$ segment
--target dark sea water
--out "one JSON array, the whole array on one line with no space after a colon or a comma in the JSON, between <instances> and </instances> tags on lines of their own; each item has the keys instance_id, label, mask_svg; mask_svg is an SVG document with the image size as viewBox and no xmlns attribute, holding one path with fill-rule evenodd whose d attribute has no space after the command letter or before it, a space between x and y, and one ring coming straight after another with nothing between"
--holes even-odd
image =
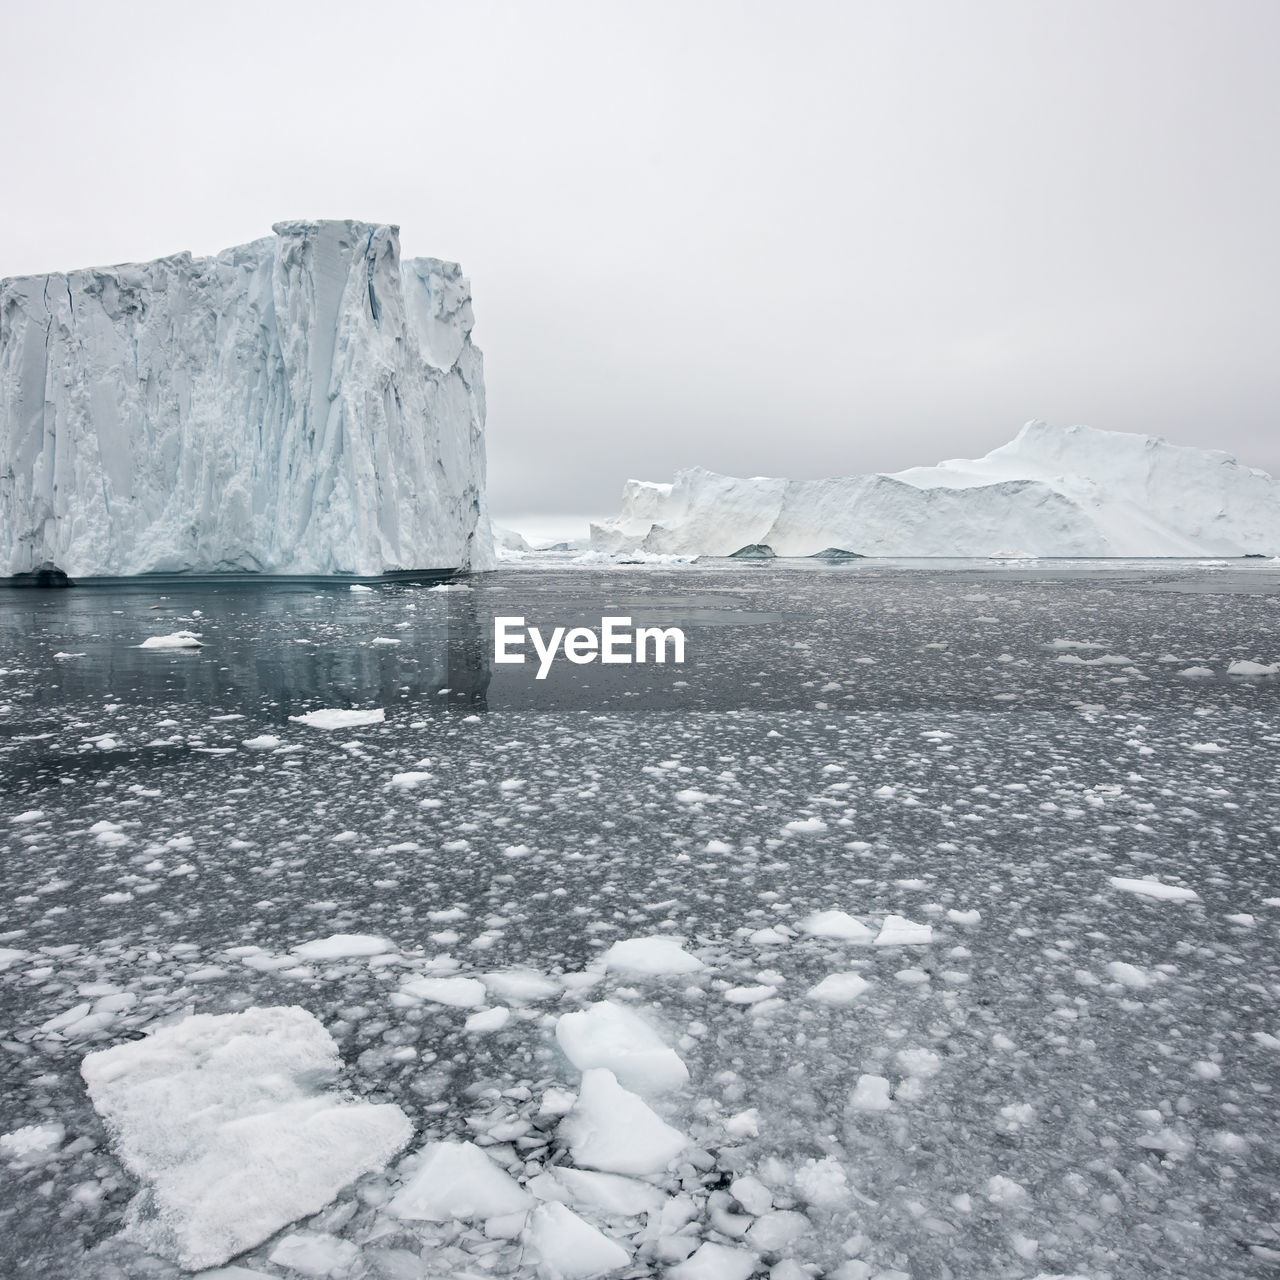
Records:
<instances>
[{"instance_id":1,"label":"dark sea water","mask_svg":"<svg viewBox=\"0 0 1280 1280\"><path fill-rule=\"evenodd\" d=\"M577 1087L552 1033L556 1014L608 995L666 1028L691 1081L663 1106L700 1154L667 1190L695 1197L697 1239L733 1242L732 1177L757 1175L811 1224L803 1238L758 1256L764 1269L786 1258L846 1277L1244 1277L1276 1274L1280 1250L1280 676L1229 676L1231 661L1280 662L1280 573L1263 568L807 568L767 565L506 570L434 590L401 582L356 592L328 583L131 586L0 593L1 1134L52 1120L67 1134L47 1157L12 1162L0 1187L0 1272L7 1276L172 1276L175 1268L113 1238L137 1182L120 1166L78 1074L81 1056L180 1015L295 1003L315 1013L339 1042L352 1091L403 1106L423 1137L476 1136L514 1119L527 1128L491 1144L513 1172L562 1158L554 1130L530 1110L547 1087ZM692 977L573 982L488 1036L466 1034L457 1009L392 1002L397 981L450 953L464 975L519 967L561 980L621 938L674 932L707 967ZM685 665L555 665L549 678L491 661L495 614L543 625L596 625L606 613L686 630ZM362 1250L349 1275L525 1274L515 1247L386 1225L370 1178L318 1224ZM933 926L928 946L863 947L804 932L805 917L830 909L878 924L891 913ZM397 945L400 965L273 962L301 943L339 933L382 934ZM806 1202L797 1172L831 1160L852 1189L835 1203ZM819 1004L805 993L829 972L859 972L872 986L849 1006ZM326 731L289 719L319 708L384 709L383 723ZM595 1220L634 1252L633 1276L664 1267L643 1229ZM889 1081L888 1109L866 1112L850 1101L860 1075ZM1114 887L1112 877L1193 889L1193 901L1163 900ZM201 649L140 650L143 639L189 629ZM731 1135L724 1119L755 1107L758 1135ZM59 1027L56 1017L86 1001L104 1016ZM277 1275L266 1245L240 1264Z\"/></svg>"}]
</instances>

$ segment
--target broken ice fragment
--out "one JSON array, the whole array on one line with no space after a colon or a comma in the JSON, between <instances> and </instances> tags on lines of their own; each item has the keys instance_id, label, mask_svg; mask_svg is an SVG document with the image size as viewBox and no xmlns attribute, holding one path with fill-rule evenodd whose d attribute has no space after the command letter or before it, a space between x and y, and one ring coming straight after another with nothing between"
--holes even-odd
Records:
<instances>
[{"instance_id":1,"label":"broken ice fragment","mask_svg":"<svg viewBox=\"0 0 1280 1280\"><path fill-rule=\"evenodd\" d=\"M534 1198L477 1146L470 1142L437 1142L425 1147L419 1168L388 1205L389 1212L402 1219L447 1222L457 1219L476 1221L526 1211L534 1206Z\"/></svg>"},{"instance_id":2,"label":"broken ice fragment","mask_svg":"<svg viewBox=\"0 0 1280 1280\"><path fill-rule=\"evenodd\" d=\"M338 1074L340 1061L336 1044L312 1014L298 1007L253 1008L234 1014L190 1016L145 1038L86 1055L80 1067L94 1106L104 1119L122 1162L144 1186L125 1213L125 1236L188 1269L214 1266L261 1242L297 1218L320 1211L343 1188L362 1175L382 1168L409 1140L413 1128L398 1106L357 1103L320 1085Z\"/></svg>"},{"instance_id":3,"label":"broken ice fragment","mask_svg":"<svg viewBox=\"0 0 1280 1280\"><path fill-rule=\"evenodd\" d=\"M688 1145L685 1136L666 1123L637 1095L621 1087L612 1072L604 1068L593 1068L584 1072L577 1103L561 1124L560 1133L568 1143L574 1162L587 1167L614 1173L640 1175L661 1172Z\"/></svg>"}]
</instances>

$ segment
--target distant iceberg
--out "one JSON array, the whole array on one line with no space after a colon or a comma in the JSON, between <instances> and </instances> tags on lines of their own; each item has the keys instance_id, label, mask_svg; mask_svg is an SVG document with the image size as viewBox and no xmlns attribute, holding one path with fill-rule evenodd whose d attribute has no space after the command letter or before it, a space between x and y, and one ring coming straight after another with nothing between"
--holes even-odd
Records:
<instances>
[{"instance_id":1,"label":"distant iceberg","mask_svg":"<svg viewBox=\"0 0 1280 1280\"><path fill-rule=\"evenodd\" d=\"M271 236L203 259L184 253L146 263L0 281L0 578L54 566L73 577L221 571L375 575L391 571L491 567L493 548L485 505L484 394L481 352L469 340L473 319L468 282L457 265L429 258L400 260L398 227L348 221L280 222Z\"/></svg>"},{"instance_id":2,"label":"distant iceberg","mask_svg":"<svg viewBox=\"0 0 1280 1280\"><path fill-rule=\"evenodd\" d=\"M619 518L591 528L592 547L600 552L727 556L754 544L785 556L814 556L834 549L863 556L946 557L1107 557L1276 555L1280 550L1280 487L1267 473L1240 465L1227 453L1172 445L1160 437L1098 430L1083 426L1055 427L1033 420L1011 442L976 460L953 460L900 472L808 481L728 477L699 468L679 471L673 484L627 481Z\"/></svg>"}]
</instances>

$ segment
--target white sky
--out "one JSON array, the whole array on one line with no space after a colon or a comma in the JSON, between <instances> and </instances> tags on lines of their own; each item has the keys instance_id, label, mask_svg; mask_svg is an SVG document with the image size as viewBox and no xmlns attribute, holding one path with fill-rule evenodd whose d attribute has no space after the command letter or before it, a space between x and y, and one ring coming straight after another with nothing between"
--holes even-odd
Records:
<instances>
[{"instance_id":1,"label":"white sky","mask_svg":"<svg viewBox=\"0 0 1280 1280\"><path fill-rule=\"evenodd\" d=\"M1280 3L1272 0L850 0L840 3L463 3L22 3L0 0L6 107L0 130L0 276L148 258L186 248L202 254L260 236L282 218L354 217L400 224L403 252L458 259L471 277L487 370L491 504L496 512L610 511L627 476L661 479L692 463L735 474L827 475L889 469L986 452L1034 415L1225 449L1280 474Z\"/></svg>"}]
</instances>

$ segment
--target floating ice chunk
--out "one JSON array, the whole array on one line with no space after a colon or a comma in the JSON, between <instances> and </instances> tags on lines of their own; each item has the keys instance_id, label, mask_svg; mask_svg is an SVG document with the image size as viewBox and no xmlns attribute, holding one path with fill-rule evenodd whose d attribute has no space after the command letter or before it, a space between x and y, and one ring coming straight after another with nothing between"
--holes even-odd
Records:
<instances>
[{"instance_id":1,"label":"floating ice chunk","mask_svg":"<svg viewBox=\"0 0 1280 1280\"><path fill-rule=\"evenodd\" d=\"M1146 971L1129 963L1120 961L1111 961L1106 966L1106 972L1114 981L1134 989L1143 989L1152 985L1152 978Z\"/></svg>"},{"instance_id":2,"label":"floating ice chunk","mask_svg":"<svg viewBox=\"0 0 1280 1280\"><path fill-rule=\"evenodd\" d=\"M760 1216L773 1208L773 1195L769 1188L758 1178L749 1175L734 1179L730 1185L730 1192L749 1214Z\"/></svg>"},{"instance_id":3,"label":"floating ice chunk","mask_svg":"<svg viewBox=\"0 0 1280 1280\"><path fill-rule=\"evenodd\" d=\"M60 1147L65 1137L65 1126L60 1123L42 1123L24 1126L12 1132L0 1136L0 1157L11 1163L36 1163L50 1155Z\"/></svg>"},{"instance_id":4,"label":"floating ice chunk","mask_svg":"<svg viewBox=\"0 0 1280 1280\"><path fill-rule=\"evenodd\" d=\"M563 1014L556 1024L556 1038L562 1050L575 1067L583 1071L598 1067L608 1068L625 1088L649 1096L679 1088L688 1081L688 1072L684 1063L648 1022L625 1007L612 1001L600 1001L583 1010Z\"/></svg>"},{"instance_id":5,"label":"floating ice chunk","mask_svg":"<svg viewBox=\"0 0 1280 1280\"><path fill-rule=\"evenodd\" d=\"M421 977L404 983L400 989L403 994L428 1002L459 1008L478 1008L484 1004L486 997L485 985L476 979L461 977Z\"/></svg>"},{"instance_id":6,"label":"floating ice chunk","mask_svg":"<svg viewBox=\"0 0 1280 1280\"><path fill-rule=\"evenodd\" d=\"M45 817L45 811L38 809L29 809L11 817L9 821L14 824L26 824L36 822Z\"/></svg>"},{"instance_id":7,"label":"floating ice chunk","mask_svg":"<svg viewBox=\"0 0 1280 1280\"><path fill-rule=\"evenodd\" d=\"M784 832L795 834L818 834L827 830L827 824L816 816L805 819L790 820L783 827Z\"/></svg>"},{"instance_id":8,"label":"floating ice chunk","mask_svg":"<svg viewBox=\"0 0 1280 1280\"><path fill-rule=\"evenodd\" d=\"M1137 1145L1145 1149L1156 1151L1179 1158L1189 1155L1195 1148L1195 1141L1187 1135L1169 1127L1164 1127L1153 1133L1141 1135L1136 1139Z\"/></svg>"},{"instance_id":9,"label":"floating ice chunk","mask_svg":"<svg viewBox=\"0 0 1280 1280\"><path fill-rule=\"evenodd\" d=\"M1256 918L1250 913L1235 913L1229 914L1224 918L1229 922L1244 927L1254 927L1256 923Z\"/></svg>"},{"instance_id":10,"label":"floating ice chunk","mask_svg":"<svg viewBox=\"0 0 1280 1280\"><path fill-rule=\"evenodd\" d=\"M370 710L348 709L318 709L299 716L289 716L290 720L315 728L330 730L384 723L386 710L379 708Z\"/></svg>"},{"instance_id":11,"label":"floating ice chunk","mask_svg":"<svg viewBox=\"0 0 1280 1280\"><path fill-rule=\"evenodd\" d=\"M530 1216L523 1238L525 1248L532 1257L541 1280L589 1280L628 1265L632 1257L627 1250L584 1221L561 1203L550 1201L538 1206Z\"/></svg>"},{"instance_id":12,"label":"floating ice chunk","mask_svg":"<svg viewBox=\"0 0 1280 1280\"><path fill-rule=\"evenodd\" d=\"M876 946L917 945L929 944L932 940L932 926L925 924L918 924L898 915L888 915L874 941Z\"/></svg>"},{"instance_id":13,"label":"floating ice chunk","mask_svg":"<svg viewBox=\"0 0 1280 1280\"><path fill-rule=\"evenodd\" d=\"M591 966L609 970L616 970L649 976L675 975L699 971L705 968L703 962L683 951L683 937L668 935L656 935L621 940L611 945Z\"/></svg>"},{"instance_id":14,"label":"floating ice chunk","mask_svg":"<svg viewBox=\"0 0 1280 1280\"><path fill-rule=\"evenodd\" d=\"M507 1024L510 1019L510 1010L504 1006L497 1006L469 1015L464 1024L464 1029L468 1032L474 1034L483 1034L492 1032L500 1029Z\"/></svg>"},{"instance_id":15,"label":"floating ice chunk","mask_svg":"<svg viewBox=\"0 0 1280 1280\"><path fill-rule=\"evenodd\" d=\"M252 750L274 750L282 745L282 739L275 735L263 734L243 741L242 745Z\"/></svg>"},{"instance_id":16,"label":"floating ice chunk","mask_svg":"<svg viewBox=\"0 0 1280 1280\"><path fill-rule=\"evenodd\" d=\"M646 1213L656 1213L661 1207L665 1197L659 1189L636 1179L615 1174L580 1170L562 1166L536 1176L528 1183L528 1189L541 1200L558 1201L592 1209L607 1215L628 1217Z\"/></svg>"},{"instance_id":17,"label":"floating ice chunk","mask_svg":"<svg viewBox=\"0 0 1280 1280\"><path fill-rule=\"evenodd\" d=\"M355 1103L336 1092L320 1092L317 1083L335 1077L341 1065L336 1044L313 1015L297 1007L253 1008L235 1014L191 1016L148 1037L87 1055L80 1066L91 1100L106 1122L122 1162L144 1185L125 1215L126 1237L190 1270L217 1265L261 1242L295 1219L319 1211L347 1184L382 1167L409 1140L413 1127L398 1106Z\"/></svg>"},{"instance_id":18,"label":"floating ice chunk","mask_svg":"<svg viewBox=\"0 0 1280 1280\"><path fill-rule=\"evenodd\" d=\"M966 926L974 926L980 922L981 914L977 909L961 910L952 908L947 911L947 918L951 921Z\"/></svg>"},{"instance_id":19,"label":"floating ice chunk","mask_svg":"<svg viewBox=\"0 0 1280 1280\"><path fill-rule=\"evenodd\" d=\"M1226 752L1228 749L1215 742L1199 742L1190 744L1189 750L1199 754L1220 754Z\"/></svg>"},{"instance_id":20,"label":"floating ice chunk","mask_svg":"<svg viewBox=\"0 0 1280 1280\"><path fill-rule=\"evenodd\" d=\"M144 649L162 650L185 649L193 649L205 647L198 634L185 630L167 635L150 637L137 647Z\"/></svg>"},{"instance_id":21,"label":"floating ice chunk","mask_svg":"<svg viewBox=\"0 0 1280 1280\"><path fill-rule=\"evenodd\" d=\"M724 1128L727 1133L736 1137L758 1137L760 1116L758 1108L750 1108L728 1118L724 1123Z\"/></svg>"},{"instance_id":22,"label":"floating ice chunk","mask_svg":"<svg viewBox=\"0 0 1280 1280\"><path fill-rule=\"evenodd\" d=\"M312 940L293 947L292 951L302 959L320 961L356 957L364 957L385 954L396 950L395 944L381 936L354 934L336 934L326 938Z\"/></svg>"},{"instance_id":23,"label":"floating ice chunk","mask_svg":"<svg viewBox=\"0 0 1280 1280\"><path fill-rule=\"evenodd\" d=\"M773 985L759 984L761 985L742 986L730 988L724 991L723 996L726 1002L739 1005L754 1005L769 1000L777 994L778 988Z\"/></svg>"},{"instance_id":24,"label":"floating ice chunk","mask_svg":"<svg viewBox=\"0 0 1280 1280\"><path fill-rule=\"evenodd\" d=\"M765 1253L781 1251L789 1244L812 1230L812 1225L806 1216L794 1210L774 1210L760 1215L747 1231L746 1241L755 1248Z\"/></svg>"},{"instance_id":25,"label":"floating ice chunk","mask_svg":"<svg viewBox=\"0 0 1280 1280\"><path fill-rule=\"evenodd\" d=\"M758 1265L758 1257L754 1253L712 1242L705 1242L699 1246L693 1254L684 1261L666 1269L665 1275L671 1280L748 1280Z\"/></svg>"},{"instance_id":26,"label":"floating ice chunk","mask_svg":"<svg viewBox=\"0 0 1280 1280\"><path fill-rule=\"evenodd\" d=\"M350 592L355 593L365 593L372 592L373 588L363 584L352 584L349 588Z\"/></svg>"},{"instance_id":27,"label":"floating ice chunk","mask_svg":"<svg viewBox=\"0 0 1280 1280\"><path fill-rule=\"evenodd\" d=\"M851 1003L870 987L871 983L856 972L830 973L806 992L806 998L828 1004L839 1005Z\"/></svg>"},{"instance_id":28,"label":"floating ice chunk","mask_svg":"<svg viewBox=\"0 0 1280 1280\"><path fill-rule=\"evenodd\" d=\"M5 970L17 961L27 958L28 953L20 949L0 947L0 971Z\"/></svg>"},{"instance_id":29,"label":"floating ice chunk","mask_svg":"<svg viewBox=\"0 0 1280 1280\"><path fill-rule=\"evenodd\" d=\"M289 1234L280 1240L270 1252L269 1259L272 1263L310 1277L346 1276L360 1257L360 1250L354 1243L324 1233L304 1231Z\"/></svg>"},{"instance_id":30,"label":"floating ice chunk","mask_svg":"<svg viewBox=\"0 0 1280 1280\"><path fill-rule=\"evenodd\" d=\"M986 1193L989 1200L996 1205L1012 1206L1027 1200L1028 1194L1023 1186L1015 1181L1002 1175L992 1175L986 1185Z\"/></svg>"},{"instance_id":31,"label":"floating ice chunk","mask_svg":"<svg viewBox=\"0 0 1280 1280\"><path fill-rule=\"evenodd\" d=\"M407 771L394 774L391 779L391 785L403 789L415 789L422 784L431 780L432 776L429 772L419 771Z\"/></svg>"},{"instance_id":32,"label":"floating ice chunk","mask_svg":"<svg viewBox=\"0 0 1280 1280\"><path fill-rule=\"evenodd\" d=\"M791 935L775 927L767 927L753 932L748 939L754 946L763 947L785 945L791 941Z\"/></svg>"},{"instance_id":33,"label":"floating ice chunk","mask_svg":"<svg viewBox=\"0 0 1280 1280\"><path fill-rule=\"evenodd\" d=\"M674 797L677 802L690 805L710 802L714 802L719 798L711 794L695 789L684 789L676 792Z\"/></svg>"},{"instance_id":34,"label":"floating ice chunk","mask_svg":"<svg viewBox=\"0 0 1280 1280\"><path fill-rule=\"evenodd\" d=\"M1265 664L1249 660L1238 660L1232 662L1227 669L1227 675L1252 677L1261 676L1270 676L1280 674L1280 663L1272 664Z\"/></svg>"},{"instance_id":35,"label":"floating ice chunk","mask_svg":"<svg viewBox=\"0 0 1280 1280\"><path fill-rule=\"evenodd\" d=\"M470 1142L437 1142L424 1147L418 1169L388 1205L388 1212L401 1219L447 1222L457 1219L474 1221L528 1211L535 1203L533 1197L479 1147Z\"/></svg>"},{"instance_id":36,"label":"floating ice chunk","mask_svg":"<svg viewBox=\"0 0 1280 1280\"><path fill-rule=\"evenodd\" d=\"M537 1114L541 1116L562 1116L568 1114L576 1103L577 1095L569 1090L552 1087L545 1090L542 1096L540 1106Z\"/></svg>"},{"instance_id":37,"label":"floating ice chunk","mask_svg":"<svg viewBox=\"0 0 1280 1280\"><path fill-rule=\"evenodd\" d=\"M938 1054L930 1050L922 1048L910 1048L898 1051L895 1057L897 1064L906 1076L924 1079L934 1076L941 1070L942 1062Z\"/></svg>"},{"instance_id":38,"label":"floating ice chunk","mask_svg":"<svg viewBox=\"0 0 1280 1280\"><path fill-rule=\"evenodd\" d=\"M1115 888L1142 896L1171 901L1198 901L1198 894L1191 889L1165 884L1153 878L1138 879L1122 877L1109 877L1109 883Z\"/></svg>"},{"instance_id":39,"label":"floating ice chunk","mask_svg":"<svg viewBox=\"0 0 1280 1280\"><path fill-rule=\"evenodd\" d=\"M567 1141L574 1161L586 1167L619 1174L641 1175L661 1172L688 1145L685 1136L666 1123L637 1095L621 1087L612 1072L604 1068L593 1068L584 1072L578 1099L573 1109L561 1123L560 1132Z\"/></svg>"},{"instance_id":40,"label":"floating ice chunk","mask_svg":"<svg viewBox=\"0 0 1280 1280\"><path fill-rule=\"evenodd\" d=\"M516 1004L530 1003L549 999L562 994L562 985L557 981L533 970L514 969L505 971L482 974L481 979L490 995L505 1002Z\"/></svg>"},{"instance_id":41,"label":"floating ice chunk","mask_svg":"<svg viewBox=\"0 0 1280 1280\"><path fill-rule=\"evenodd\" d=\"M872 929L847 913L839 910L826 910L812 913L798 922L799 929L810 936L831 938L854 942L869 942L873 936Z\"/></svg>"},{"instance_id":42,"label":"floating ice chunk","mask_svg":"<svg viewBox=\"0 0 1280 1280\"><path fill-rule=\"evenodd\" d=\"M835 1208L846 1203L850 1195L847 1176L839 1161L830 1155L821 1159L810 1159L795 1170L794 1181L797 1193L809 1204L826 1208Z\"/></svg>"},{"instance_id":43,"label":"floating ice chunk","mask_svg":"<svg viewBox=\"0 0 1280 1280\"><path fill-rule=\"evenodd\" d=\"M1065 653L1059 656L1056 661L1063 664L1090 666L1123 666L1132 664L1132 659L1125 655L1108 654L1092 659L1084 659L1075 654Z\"/></svg>"},{"instance_id":44,"label":"floating ice chunk","mask_svg":"<svg viewBox=\"0 0 1280 1280\"><path fill-rule=\"evenodd\" d=\"M1203 666L1191 666L1180 670L1176 673L1181 677L1192 678L1209 678L1214 676L1214 671L1210 668Z\"/></svg>"},{"instance_id":45,"label":"floating ice chunk","mask_svg":"<svg viewBox=\"0 0 1280 1280\"><path fill-rule=\"evenodd\" d=\"M401 640L397 638L383 637L376 637L369 643L373 646L387 647L390 646L397 646L401 644Z\"/></svg>"},{"instance_id":46,"label":"floating ice chunk","mask_svg":"<svg viewBox=\"0 0 1280 1280\"><path fill-rule=\"evenodd\" d=\"M884 1111L891 1107L890 1083L887 1078L869 1074L861 1074L851 1094L849 1104L852 1109L869 1112Z\"/></svg>"},{"instance_id":47,"label":"floating ice chunk","mask_svg":"<svg viewBox=\"0 0 1280 1280\"><path fill-rule=\"evenodd\" d=\"M92 1003L84 1000L59 1014L55 1015L40 1025L39 1030L46 1034L60 1032L78 1022L89 1014L92 1009Z\"/></svg>"},{"instance_id":48,"label":"floating ice chunk","mask_svg":"<svg viewBox=\"0 0 1280 1280\"><path fill-rule=\"evenodd\" d=\"M811 1272L793 1258L784 1258L770 1268L769 1273L770 1280L811 1280ZM850 1280L843 1265L828 1273L836 1280Z\"/></svg>"}]
</instances>

